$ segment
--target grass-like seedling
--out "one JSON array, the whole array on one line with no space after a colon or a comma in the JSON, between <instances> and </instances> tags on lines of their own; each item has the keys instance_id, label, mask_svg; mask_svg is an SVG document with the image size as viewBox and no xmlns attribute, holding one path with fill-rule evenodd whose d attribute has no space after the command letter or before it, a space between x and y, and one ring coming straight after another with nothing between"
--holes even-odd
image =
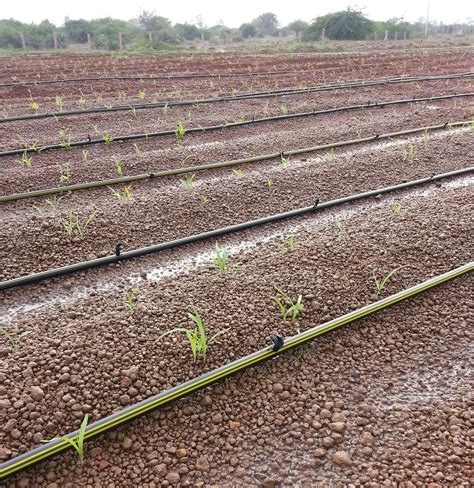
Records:
<instances>
[{"instance_id":1,"label":"grass-like seedling","mask_svg":"<svg viewBox=\"0 0 474 488\"><path fill-rule=\"evenodd\" d=\"M277 288L278 294L276 297L272 297L277 304L281 315L285 321L291 315L291 321L295 320L304 308L302 301L302 295L298 295L298 296L295 302L290 298L288 294L281 290Z\"/></svg>"},{"instance_id":2,"label":"grass-like seedling","mask_svg":"<svg viewBox=\"0 0 474 488\"><path fill-rule=\"evenodd\" d=\"M415 158L415 154L414 145L411 141L408 146L408 151L405 147L402 151L402 161L405 162L409 160L409 161L413 162Z\"/></svg>"},{"instance_id":3,"label":"grass-like seedling","mask_svg":"<svg viewBox=\"0 0 474 488\"><path fill-rule=\"evenodd\" d=\"M282 105L280 108L283 115L286 116L288 115L288 108L286 106Z\"/></svg>"},{"instance_id":4,"label":"grass-like seedling","mask_svg":"<svg viewBox=\"0 0 474 488\"><path fill-rule=\"evenodd\" d=\"M181 180L181 181L183 185L184 186L189 189L191 189L195 180L196 176L196 174L194 173L191 175L185 176L187 177Z\"/></svg>"},{"instance_id":5,"label":"grass-like seedling","mask_svg":"<svg viewBox=\"0 0 474 488\"><path fill-rule=\"evenodd\" d=\"M144 100L144 99L146 95L146 93L144 89L140 89L138 93L138 96L140 100Z\"/></svg>"},{"instance_id":6,"label":"grass-like seedling","mask_svg":"<svg viewBox=\"0 0 474 488\"><path fill-rule=\"evenodd\" d=\"M121 162L116 158L115 157L113 158L115 173L119 176L123 176L123 166Z\"/></svg>"},{"instance_id":7,"label":"grass-like seedling","mask_svg":"<svg viewBox=\"0 0 474 488\"><path fill-rule=\"evenodd\" d=\"M392 206L392 210L397 216L400 215L402 207L401 204L398 203Z\"/></svg>"},{"instance_id":8,"label":"grass-like seedling","mask_svg":"<svg viewBox=\"0 0 474 488\"><path fill-rule=\"evenodd\" d=\"M104 133L103 135L102 133L102 139L106 145L111 143L113 139L112 138L108 133Z\"/></svg>"},{"instance_id":9,"label":"grass-like seedling","mask_svg":"<svg viewBox=\"0 0 474 488\"><path fill-rule=\"evenodd\" d=\"M87 229L96 216L96 211L92 212L86 219L81 220L78 215L74 215L72 210L70 207L68 215L69 216L68 220L63 220L62 224L69 238L73 237L75 230L79 237L83 239L87 230Z\"/></svg>"},{"instance_id":10,"label":"grass-like seedling","mask_svg":"<svg viewBox=\"0 0 474 488\"><path fill-rule=\"evenodd\" d=\"M60 146L67 149L71 147L71 143L72 139L70 132L68 128L63 128L58 131L58 132L61 139L59 143Z\"/></svg>"},{"instance_id":11,"label":"grass-like seedling","mask_svg":"<svg viewBox=\"0 0 474 488\"><path fill-rule=\"evenodd\" d=\"M270 178L269 177L266 181L267 186L270 188L273 184L273 180Z\"/></svg>"},{"instance_id":12,"label":"grass-like seedling","mask_svg":"<svg viewBox=\"0 0 474 488\"><path fill-rule=\"evenodd\" d=\"M180 144L184 141L184 138L186 133L186 129L184 125L181 121L179 121L176 127L175 132L177 143Z\"/></svg>"},{"instance_id":13,"label":"grass-like seedling","mask_svg":"<svg viewBox=\"0 0 474 488\"><path fill-rule=\"evenodd\" d=\"M195 325L194 329L179 328L175 328L164 333L157 337L156 342L158 343L165 337L171 334L178 333L183 333L186 335L192 354L194 362L196 361L197 357L201 357L205 363L207 349L209 345L217 339L221 335L225 334L230 329L225 329L216 333L208 341L206 337L205 328L201 315L197 309L193 309L193 312L188 312L188 318L190 318Z\"/></svg>"},{"instance_id":14,"label":"grass-like seedling","mask_svg":"<svg viewBox=\"0 0 474 488\"><path fill-rule=\"evenodd\" d=\"M44 204L45 206L49 206L52 210L54 215L58 215L59 213L59 206L61 199L65 197L67 195L64 195L60 197L57 197L56 195L52 197L44 200Z\"/></svg>"},{"instance_id":15,"label":"grass-like seedling","mask_svg":"<svg viewBox=\"0 0 474 488\"><path fill-rule=\"evenodd\" d=\"M215 252L216 254L212 261L219 269L222 272L226 270L227 264L229 259L229 255L227 251L224 249L219 248L217 244L216 245Z\"/></svg>"},{"instance_id":16,"label":"grass-like seedling","mask_svg":"<svg viewBox=\"0 0 474 488\"><path fill-rule=\"evenodd\" d=\"M243 170L239 169L234 169L232 170L235 175L239 178L243 178L244 177L244 173Z\"/></svg>"},{"instance_id":17,"label":"grass-like seedling","mask_svg":"<svg viewBox=\"0 0 474 488\"><path fill-rule=\"evenodd\" d=\"M70 169L68 165L64 167L60 166L59 169L59 183L62 184L70 181L72 177L72 175Z\"/></svg>"},{"instance_id":18,"label":"grass-like seedling","mask_svg":"<svg viewBox=\"0 0 474 488\"><path fill-rule=\"evenodd\" d=\"M111 191L116 199L120 202L129 202L132 198L132 185L129 185L124 187L122 191L118 190L116 190L113 188L109 186L108 187Z\"/></svg>"},{"instance_id":19,"label":"grass-like seedling","mask_svg":"<svg viewBox=\"0 0 474 488\"><path fill-rule=\"evenodd\" d=\"M162 109L163 115L166 115L169 110L169 107L167 102L166 102Z\"/></svg>"},{"instance_id":20,"label":"grass-like seedling","mask_svg":"<svg viewBox=\"0 0 474 488\"><path fill-rule=\"evenodd\" d=\"M56 437L52 439L48 440L43 440L44 443L60 440L64 441L70 444L78 454L81 464L83 463L84 459L84 442L85 434L88 422L88 414L86 414L81 424L78 434L74 438L62 437Z\"/></svg>"},{"instance_id":21,"label":"grass-like seedling","mask_svg":"<svg viewBox=\"0 0 474 488\"><path fill-rule=\"evenodd\" d=\"M31 110L36 114L38 114L39 108L40 108L38 103L34 101L31 101L30 106Z\"/></svg>"},{"instance_id":22,"label":"grass-like seedling","mask_svg":"<svg viewBox=\"0 0 474 488\"><path fill-rule=\"evenodd\" d=\"M139 156L141 155L141 151L136 143L134 143L133 146L136 154Z\"/></svg>"},{"instance_id":23,"label":"grass-like seedling","mask_svg":"<svg viewBox=\"0 0 474 488\"><path fill-rule=\"evenodd\" d=\"M56 95L55 98L55 103L57 111L62 111L63 109L63 96L61 95Z\"/></svg>"},{"instance_id":24,"label":"grass-like seedling","mask_svg":"<svg viewBox=\"0 0 474 488\"><path fill-rule=\"evenodd\" d=\"M126 297L126 305L129 310L133 310L136 297L139 291L139 287L133 287L127 292Z\"/></svg>"},{"instance_id":25,"label":"grass-like seedling","mask_svg":"<svg viewBox=\"0 0 474 488\"><path fill-rule=\"evenodd\" d=\"M19 348L20 341L25 337L31 333L31 331L25 331L16 336L16 337L9 333L4 327L0 326L0 335L4 337L8 342L11 346L13 350L17 351Z\"/></svg>"},{"instance_id":26,"label":"grass-like seedling","mask_svg":"<svg viewBox=\"0 0 474 488\"><path fill-rule=\"evenodd\" d=\"M85 150L83 150L82 153L82 159L85 163L88 160L89 156L89 151Z\"/></svg>"},{"instance_id":27,"label":"grass-like seedling","mask_svg":"<svg viewBox=\"0 0 474 488\"><path fill-rule=\"evenodd\" d=\"M281 164L285 167L288 167L291 162L291 156L286 157L281 154L280 159Z\"/></svg>"},{"instance_id":28,"label":"grass-like seedling","mask_svg":"<svg viewBox=\"0 0 474 488\"><path fill-rule=\"evenodd\" d=\"M29 157L27 151L23 152L21 157L18 161L19 164L24 168L31 168L32 166L32 157Z\"/></svg>"},{"instance_id":29,"label":"grass-like seedling","mask_svg":"<svg viewBox=\"0 0 474 488\"><path fill-rule=\"evenodd\" d=\"M282 245L283 243L283 252L293 252L296 246L296 238L294 235L290 235L283 239Z\"/></svg>"},{"instance_id":30,"label":"grass-like seedling","mask_svg":"<svg viewBox=\"0 0 474 488\"><path fill-rule=\"evenodd\" d=\"M373 270L373 275L375 287L375 289L377 296L380 296L380 294L384 289L388 282L393 276L399 270L404 267L403 265L394 269L384 276L383 277L379 277L377 271L378 270Z\"/></svg>"}]
</instances>

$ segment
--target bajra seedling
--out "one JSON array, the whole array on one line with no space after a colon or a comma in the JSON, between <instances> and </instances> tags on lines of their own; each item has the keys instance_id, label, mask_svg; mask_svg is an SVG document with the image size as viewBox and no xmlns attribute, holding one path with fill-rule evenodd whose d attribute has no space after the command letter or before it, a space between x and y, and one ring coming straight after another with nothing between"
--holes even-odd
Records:
<instances>
[{"instance_id":1,"label":"bajra seedling","mask_svg":"<svg viewBox=\"0 0 474 488\"><path fill-rule=\"evenodd\" d=\"M398 204L393 205L392 209L395 214L396 215L400 215L402 207L401 204L397 203Z\"/></svg>"},{"instance_id":2,"label":"bajra seedling","mask_svg":"<svg viewBox=\"0 0 474 488\"><path fill-rule=\"evenodd\" d=\"M59 183L62 184L71 180L72 175L70 169L68 165L67 165L64 167L60 166L59 169Z\"/></svg>"},{"instance_id":3,"label":"bajra seedling","mask_svg":"<svg viewBox=\"0 0 474 488\"><path fill-rule=\"evenodd\" d=\"M209 345L217 339L221 335L225 334L229 329L222 330L213 335L209 340L206 339L205 328L202 318L198 310L194 308L193 312L188 313L188 318L190 318L195 325L194 329L179 328L175 328L164 333L157 337L156 342L158 343L165 337L171 334L178 333L184 333L187 337L194 361L196 361L197 357L201 357L205 363L207 349Z\"/></svg>"},{"instance_id":4,"label":"bajra seedling","mask_svg":"<svg viewBox=\"0 0 474 488\"><path fill-rule=\"evenodd\" d=\"M27 152L26 151L22 153L21 159L17 160L20 165L25 168L31 168L32 164L32 157L29 157Z\"/></svg>"},{"instance_id":5,"label":"bajra seedling","mask_svg":"<svg viewBox=\"0 0 474 488\"><path fill-rule=\"evenodd\" d=\"M224 249L220 249L216 243L216 247L215 249L216 255L212 260L213 263L216 264L220 271L225 271L228 263L229 256L226 250Z\"/></svg>"},{"instance_id":6,"label":"bajra seedling","mask_svg":"<svg viewBox=\"0 0 474 488\"><path fill-rule=\"evenodd\" d=\"M191 189L193 185L196 175L194 172L192 175L188 175L185 179L181 180L182 183L186 188Z\"/></svg>"},{"instance_id":7,"label":"bajra seedling","mask_svg":"<svg viewBox=\"0 0 474 488\"><path fill-rule=\"evenodd\" d=\"M383 277L378 277L377 270L373 270L373 275L375 286L375 290L378 297L380 294L384 289L388 281L392 278L394 274L402 268L405 266L399 266L388 273L388 274Z\"/></svg>"},{"instance_id":8,"label":"bajra seedling","mask_svg":"<svg viewBox=\"0 0 474 488\"><path fill-rule=\"evenodd\" d=\"M184 125L181 121L179 121L175 130L175 133L178 144L181 144L183 141L186 133L186 129Z\"/></svg>"},{"instance_id":9,"label":"bajra seedling","mask_svg":"<svg viewBox=\"0 0 474 488\"><path fill-rule=\"evenodd\" d=\"M239 178L243 178L244 177L244 173L243 170L239 169L235 169L233 170L232 170L235 175Z\"/></svg>"},{"instance_id":10,"label":"bajra seedling","mask_svg":"<svg viewBox=\"0 0 474 488\"><path fill-rule=\"evenodd\" d=\"M94 219L97 211L92 212L88 217L83 220L80 219L78 215L73 215L72 209L69 209L69 216L68 220L63 220L63 226L69 238L73 236L75 230L81 239L83 239L85 235L86 231L88 227Z\"/></svg>"},{"instance_id":11,"label":"bajra seedling","mask_svg":"<svg viewBox=\"0 0 474 488\"><path fill-rule=\"evenodd\" d=\"M138 287L133 287L127 292L126 297L126 305L129 310L133 310L136 297L138 293L139 289Z\"/></svg>"},{"instance_id":12,"label":"bajra seedling","mask_svg":"<svg viewBox=\"0 0 474 488\"><path fill-rule=\"evenodd\" d=\"M290 299L289 295L280 289L276 288L279 294L275 297L272 297L277 304L279 308L280 313L285 321L289 315L291 315L291 319L293 322L304 308L302 301L302 295L298 295L296 302Z\"/></svg>"},{"instance_id":13,"label":"bajra seedling","mask_svg":"<svg viewBox=\"0 0 474 488\"><path fill-rule=\"evenodd\" d=\"M118 159L114 157L113 159L115 171L118 176L122 176L123 174L123 167L121 163Z\"/></svg>"},{"instance_id":14,"label":"bajra seedling","mask_svg":"<svg viewBox=\"0 0 474 488\"><path fill-rule=\"evenodd\" d=\"M25 337L31 333L31 331L25 331L21 333L15 337L7 331L4 327L0 326L0 335L4 337L9 343L16 352L19 348L20 341Z\"/></svg>"},{"instance_id":15,"label":"bajra seedling","mask_svg":"<svg viewBox=\"0 0 474 488\"><path fill-rule=\"evenodd\" d=\"M57 440L61 440L66 442L70 444L78 454L81 464L83 463L84 459L84 442L85 434L88 422L88 414L86 414L82 422L78 433L76 437L71 438L67 437L56 437L52 439L48 440L44 440L41 442L51 442Z\"/></svg>"}]
</instances>

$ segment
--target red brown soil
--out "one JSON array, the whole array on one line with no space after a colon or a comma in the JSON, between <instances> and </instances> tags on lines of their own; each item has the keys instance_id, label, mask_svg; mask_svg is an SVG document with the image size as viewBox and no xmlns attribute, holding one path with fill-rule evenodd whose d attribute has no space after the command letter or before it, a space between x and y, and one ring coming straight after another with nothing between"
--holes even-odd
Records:
<instances>
[{"instance_id":1,"label":"red brown soil","mask_svg":"<svg viewBox=\"0 0 474 488\"><path fill-rule=\"evenodd\" d=\"M215 240L3 293L0 312L5 327L14 332L31 331L15 353L4 342L0 350L0 455L2 461L31 449L47 439L77 428L86 412L94 420L264 346L273 331L288 336L376 300L373 272L384 274L402 264L381 295L386 296L472 260L472 176L365 201L219 239L219 246L231 250L229 269L222 273L198 256L213 251ZM473 278L468 276L318 340L315 344L215 386L89 444L82 467L71 452L13 477L8 486L220 486L363 486L468 486L470 478L468 431L470 424L469 378L465 358L472 337L467 325L474 314L468 291ZM2 206L0 280L111 253L117 239L130 249L310 204L317 198L324 200L472 165L472 130L466 129L392 141L390 145L365 144L326 154L296 156L286 169L277 160L243 166L243 179L228 170L199 173L191 190L184 187L178 177L134 184L132 202L119 205L107 189L77 192L61 200L61 219L71 207L82 215L99 212L84 240L68 241L59 218L46 209L42 217L32 207L42 200L19 202ZM451 120L470 119L470 99L336 114L187 136L182 147L169 137L140 144L141 155L135 154L131 143L90 147L90 162L83 163L80 149L35 154L31 170L21 169L14 158L2 158L1 191L7 193L55 185L58 164L69 162L75 182L111 177L111 155L122 161L127 174L174 166L190 154L190 165L280 150L281 146L300 147ZM175 335L157 346L156 335L175 326L189 326L186 316L191 303L202 312L209 335L228 327L219 344L211 345L206 363L193 363L183 338ZM371 95L388 99L421 93L441 93L467 89L465 80L377 88ZM203 106L193 121L208 121L227 116L238 118L240 109L262 110L265 101ZM295 322L283 321L274 302L275 286L303 299L305 309ZM72 133L81 134L87 121L127 131L125 114L69 118ZM49 120L7 125L8 145L14 130L45 139L56 133ZM323 103L349 104L368 96L366 90L328 94ZM126 292L137 281L139 290L133 312L125 306ZM311 94L284 99L292 111L313 100ZM284 251L287 236L295 235L296 249ZM134 128L145 127L150 113L142 112ZM441 55L432 59L432 71L444 69ZM412 142L415 159L401 161ZM176 265L188 261L195 264L180 273ZM250 246L237 253L240 242L248 241ZM268 105L278 111L279 100ZM171 271L158 280L156 273Z\"/></svg>"}]
</instances>

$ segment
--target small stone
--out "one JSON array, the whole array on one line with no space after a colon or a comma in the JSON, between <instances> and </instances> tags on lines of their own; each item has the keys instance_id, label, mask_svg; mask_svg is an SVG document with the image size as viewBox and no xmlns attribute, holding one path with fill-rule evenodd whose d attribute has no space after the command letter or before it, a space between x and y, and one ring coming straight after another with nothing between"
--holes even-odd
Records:
<instances>
[{"instance_id":1,"label":"small stone","mask_svg":"<svg viewBox=\"0 0 474 488\"><path fill-rule=\"evenodd\" d=\"M333 438L331 437L324 437L322 440L322 445L326 448L331 448L335 443Z\"/></svg>"},{"instance_id":2,"label":"small stone","mask_svg":"<svg viewBox=\"0 0 474 488\"><path fill-rule=\"evenodd\" d=\"M330 411L326 409L322 409L320 413L319 414L320 419L322 419L322 420L331 418L331 413Z\"/></svg>"},{"instance_id":3,"label":"small stone","mask_svg":"<svg viewBox=\"0 0 474 488\"><path fill-rule=\"evenodd\" d=\"M32 386L30 389L30 396L31 396L33 400L38 401L42 400L44 396L44 392L40 387L36 386Z\"/></svg>"},{"instance_id":4,"label":"small stone","mask_svg":"<svg viewBox=\"0 0 474 488\"><path fill-rule=\"evenodd\" d=\"M237 421L234 421L230 420L229 422L229 426L230 430L237 430L241 425L241 423Z\"/></svg>"},{"instance_id":5,"label":"small stone","mask_svg":"<svg viewBox=\"0 0 474 488\"><path fill-rule=\"evenodd\" d=\"M343 466L347 466L352 464L352 462L348 454L344 451L338 451L333 455L332 460L332 462L336 465Z\"/></svg>"},{"instance_id":6,"label":"small stone","mask_svg":"<svg viewBox=\"0 0 474 488\"><path fill-rule=\"evenodd\" d=\"M270 477L266 477L268 478L265 478L262 484L262 488L273 488L277 486L278 480L277 479Z\"/></svg>"},{"instance_id":7,"label":"small stone","mask_svg":"<svg viewBox=\"0 0 474 488\"><path fill-rule=\"evenodd\" d=\"M212 416L212 422L216 424L221 423L223 419L223 418L222 414L218 413Z\"/></svg>"},{"instance_id":8,"label":"small stone","mask_svg":"<svg viewBox=\"0 0 474 488\"><path fill-rule=\"evenodd\" d=\"M122 445L122 447L125 449L130 449L132 447L133 443L132 439L128 437L127 437L123 440Z\"/></svg>"},{"instance_id":9,"label":"small stone","mask_svg":"<svg viewBox=\"0 0 474 488\"><path fill-rule=\"evenodd\" d=\"M452 455L448 457L448 460L450 463L459 464L461 463L461 458L458 456L456 455Z\"/></svg>"},{"instance_id":10,"label":"small stone","mask_svg":"<svg viewBox=\"0 0 474 488\"><path fill-rule=\"evenodd\" d=\"M119 397L119 399L120 403L125 406L130 404L131 400L129 395L125 394Z\"/></svg>"},{"instance_id":11,"label":"small stone","mask_svg":"<svg viewBox=\"0 0 474 488\"><path fill-rule=\"evenodd\" d=\"M364 433L360 436L359 441L362 445L368 446L372 446L374 442L374 439L371 433L369 432L362 432Z\"/></svg>"},{"instance_id":12,"label":"small stone","mask_svg":"<svg viewBox=\"0 0 474 488\"><path fill-rule=\"evenodd\" d=\"M153 470L157 477L162 478L166 475L167 471L167 465L163 463L162 463L155 466L154 466Z\"/></svg>"},{"instance_id":13,"label":"small stone","mask_svg":"<svg viewBox=\"0 0 474 488\"><path fill-rule=\"evenodd\" d=\"M344 431L346 427L344 422L331 422L333 423L329 423L329 427L332 431L340 433L344 432Z\"/></svg>"},{"instance_id":14,"label":"small stone","mask_svg":"<svg viewBox=\"0 0 474 488\"><path fill-rule=\"evenodd\" d=\"M178 448L176 452L176 457L180 459L186 457L187 457L187 450L184 448Z\"/></svg>"},{"instance_id":15,"label":"small stone","mask_svg":"<svg viewBox=\"0 0 474 488\"><path fill-rule=\"evenodd\" d=\"M105 459L101 459L103 460L100 460L98 465L100 470L103 471L110 465L109 461Z\"/></svg>"},{"instance_id":16,"label":"small stone","mask_svg":"<svg viewBox=\"0 0 474 488\"><path fill-rule=\"evenodd\" d=\"M275 383L273 386L273 391L277 393L281 393L284 390L283 385L279 383Z\"/></svg>"},{"instance_id":17,"label":"small stone","mask_svg":"<svg viewBox=\"0 0 474 488\"><path fill-rule=\"evenodd\" d=\"M178 484L180 480L180 475L179 473L175 471L172 471L167 474L166 479L169 483L174 484Z\"/></svg>"},{"instance_id":18,"label":"small stone","mask_svg":"<svg viewBox=\"0 0 474 488\"><path fill-rule=\"evenodd\" d=\"M70 311L66 313L66 318L70 319L74 319L77 318L77 313L73 311Z\"/></svg>"},{"instance_id":19,"label":"small stone","mask_svg":"<svg viewBox=\"0 0 474 488\"><path fill-rule=\"evenodd\" d=\"M326 456L327 452L327 450L323 448L317 448L314 453L315 457L321 458Z\"/></svg>"},{"instance_id":20,"label":"small stone","mask_svg":"<svg viewBox=\"0 0 474 488\"><path fill-rule=\"evenodd\" d=\"M210 467L210 464L206 457L199 457L196 462L196 469L202 472L206 472L209 471Z\"/></svg>"}]
</instances>

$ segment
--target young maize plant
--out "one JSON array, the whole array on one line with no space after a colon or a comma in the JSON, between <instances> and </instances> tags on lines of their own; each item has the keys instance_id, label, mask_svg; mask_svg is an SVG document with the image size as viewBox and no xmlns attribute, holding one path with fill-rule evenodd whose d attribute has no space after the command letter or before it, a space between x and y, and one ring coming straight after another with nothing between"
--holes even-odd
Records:
<instances>
[{"instance_id":1,"label":"young maize plant","mask_svg":"<svg viewBox=\"0 0 474 488\"><path fill-rule=\"evenodd\" d=\"M281 316L285 321L290 314L291 318L292 323L298 316L304 308L302 301L302 295L298 295L296 302L290 299L289 295L280 289L276 288L278 292L277 296L271 298L277 303Z\"/></svg>"}]
</instances>

